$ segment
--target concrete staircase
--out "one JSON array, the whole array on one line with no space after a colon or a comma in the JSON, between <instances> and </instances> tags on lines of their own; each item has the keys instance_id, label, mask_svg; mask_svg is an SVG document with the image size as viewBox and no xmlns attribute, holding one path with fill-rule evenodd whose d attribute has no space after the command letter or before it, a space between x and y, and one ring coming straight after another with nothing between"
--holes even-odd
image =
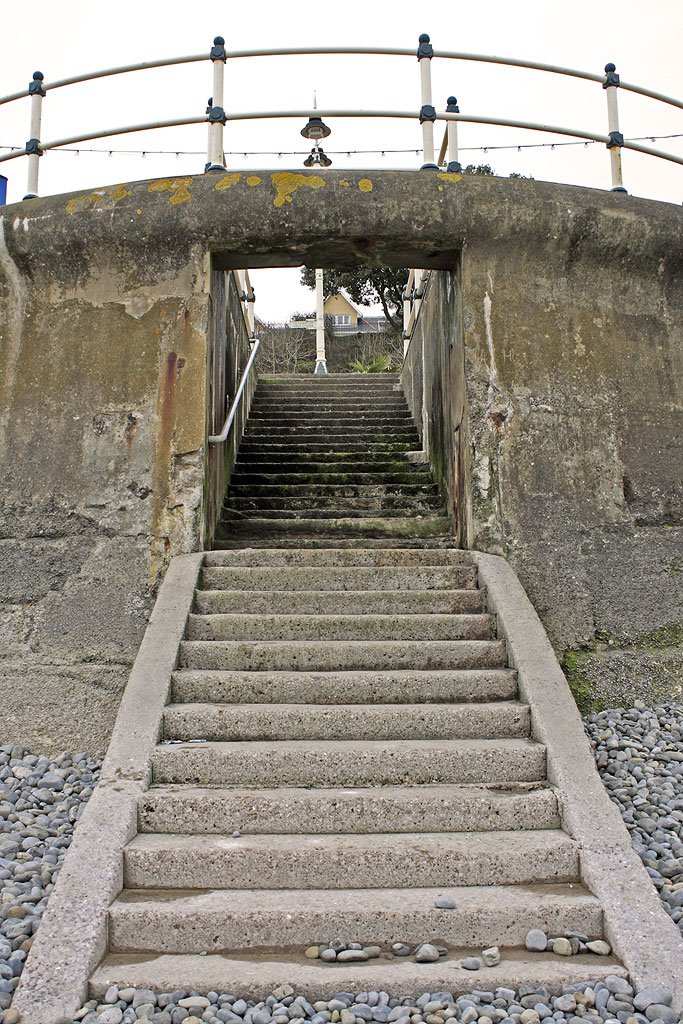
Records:
<instances>
[{"instance_id":1,"label":"concrete staircase","mask_svg":"<svg viewBox=\"0 0 683 1024\"><path fill-rule=\"evenodd\" d=\"M259 390L222 521L221 549L206 554L152 765L153 782L139 804L139 832L124 851L124 890L109 909L109 953L91 979L92 993L101 996L111 982L160 990L182 988L264 997L285 982L312 999L336 992L385 989L398 997L437 989L456 992L528 984L558 991L565 982L625 973L614 958L527 953L523 943L530 928L602 938L603 909L582 883L579 847L561 828L556 795L546 779L546 748L531 738L530 708L518 698L517 678L468 554L445 547L447 521L427 468L406 459L418 441L394 377L350 378L269 381ZM304 948L336 939L382 945L382 957L362 963L329 963L303 958ZM437 942L449 950L436 964L417 964L388 952L395 943ZM502 949L502 963L473 975L459 964L494 943ZM438 896L451 896L456 909L437 909Z\"/></svg>"},{"instance_id":2,"label":"concrete staircase","mask_svg":"<svg viewBox=\"0 0 683 1024\"><path fill-rule=\"evenodd\" d=\"M230 485L214 547L269 543L297 545L316 539L387 538L397 541L407 537L440 538L444 544L451 526L427 463L420 456L421 443L396 374L340 375L326 376L292 376L260 379Z\"/></svg>"}]
</instances>

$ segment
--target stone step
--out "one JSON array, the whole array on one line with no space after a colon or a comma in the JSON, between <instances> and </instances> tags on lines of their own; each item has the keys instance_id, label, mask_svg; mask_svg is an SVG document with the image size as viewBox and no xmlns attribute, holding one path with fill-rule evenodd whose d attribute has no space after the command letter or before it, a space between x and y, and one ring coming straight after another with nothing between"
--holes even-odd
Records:
<instances>
[{"instance_id":1,"label":"stone step","mask_svg":"<svg viewBox=\"0 0 683 1024\"><path fill-rule=\"evenodd\" d=\"M473 946L453 949L451 956L433 964L415 964L411 959L375 960L359 964L331 964L306 960L295 952L266 950L254 959L233 959L224 955L157 955L128 953L108 955L94 973L90 986L90 995L101 1000L110 986L147 988L158 992L181 989L203 992L229 992L240 998L263 1000L284 983L291 984L295 991L314 1001L323 993L327 996L337 991L386 991L399 994L444 991L458 995L471 992L479 976L458 966L462 958L480 953L489 940L483 938ZM555 996L579 977L594 984L610 975L628 977L625 968L612 957L602 958L590 955L567 958L554 957L550 954L530 954L520 947L506 950L499 966L485 969L481 983L492 989L501 987L515 989L527 984L533 992L542 986ZM207 921L205 935L212 935L212 925ZM338 932L333 929L322 941L327 941ZM422 932L415 944L430 932ZM557 926L555 933L568 929ZM384 934L378 926L376 934Z\"/></svg>"},{"instance_id":2,"label":"stone step","mask_svg":"<svg viewBox=\"0 0 683 1024\"><path fill-rule=\"evenodd\" d=\"M201 614L236 613L258 615L266 613L281 614L332 615L336 614L359 615L381 614L388 615L427 614L475 614L485 611L484 595L478 590L406 590L384 591L380 590L358 591L281 591L269 592L214 590L199 590L195 599L195 611Z\"/></svg>"},{"instance_id":3,"label":"stone step","mask_svg":"<svg viewBox=\"0 0 683 1024\"><path fill-rule=\"evenodd\" d=\"M263 424L248 422L244 440L257 441L262 440L266 443L275 443L289 439L298 445L308 447L309 442L320 442L324 440L328 443L338 444L363 438L368 441L387 444L403 440L410 440L416 448L420 446L415 426L411 423L401 424L387 423L383 421L371 424L349 420L323 421L314 424L290 425Z\"/></svg>"},{"instance_id":4,"label":"stone step","mask_svg":"<svg viewBox=\"0 0 683 1024\"><path fill-rule=\"evenodd\" d=\"M427 484L432 482L431 475L425 465L413 465L406 460L399 462L302 462L284 459L277 462L260 462L254 459L237 462L230 481L231 489L236 483L295 484L304 484L312 479L317 483L345 483L372 484L378 479L388 482Z\"/></svg>"},{"instance_id":5,"label":"stone step","mask_svg":"<svg viewBox=\"0 0 683 1024\"><path fill-rule=\"evenodd\" d=\"M213 551L232 551L276 548L303 549L326 549L333 540L337 548L354 548L359 542L359 538L355 538L353 533L337 533L333 535L322 530L318 533L309 534L297 532L292 534L271 532L265 533L254 532L249 528L253 520L249 520L244 522L238 531L229 532L231 524L227 524L214 538ZM405 547L412 548L419 544L425 549L446 549L452 547L453 539L452 535L437 534L418 537L414 534L380 537L368 536L362 537L363 547L385 547L389 545L394 549ZM317 525L329 523L329 520L317 520ZM411 519L412 524L424 522L420 520Z\"/></svg>"},{"instance_id":6,"label":"stone step","mask_svg":"<svg viewBox=\"0 0 683 1024\"><path fill-rule=\"evenodd\" d=\"M304 445L296 441L284 439L269 442L265 439L255 440L245 436L241 441L239 447L239 458L249 458L255 453L275 459L294 456L298 458L317 457L323 453L326 457L357 457L366 453L370 456L390 456L420 449L413 438L408 441L398 440L370 440L360 441L354 438L338 443L317 435Z\"/></svg>"},{"instance_id":7,"label":"stone step","mask_svg":"<svg viewBox=\"0 0 683 1024\"><path fill-rule=\"evenodd\" d=\"M553 935L575 931L592 939L602 937L603 919L599 903L579 884L422 888L403 889L319 890L231 890L223 888L209 892L179 892L172 890L124 891L109 910L109 927L113 950L192 953L271 948L302 950L312 944L325 943L338 936L345 940L385 946L398 941L413 945L431 939L453 948L474 947L477 953L494 942L504 948L523 947L527 931L536 926ZM318 994L339 991L337 976L343 964L329 968ZM448 896L457 904L454 910L439 910L433 905L438 895ZM438 969L437 965L415 965L401 957L382 965ZM534 954L533 961L561 964L567 961L551 954ZM478 975L469 974L469 991L477 985ZM429 982L413 992L436 991ZM493 969L485 969L480 980L489 979ZM592 959L584 953L578 961L586 964ZM395 992L405 991L401 982ZM353 991L365 988L362 982Z\"/></svg>"},{"instance_id":8,"label":"stone step","mask_svg":"<svg viewBox=\"0 0 683 1024\"><path fill-rule=\"evenodd\" d=\"M197 738L215 741L343 740L350 736L357 740L456 739L528 737L530 733L530 715L528 706L512 702L477 704L354 704L322 705L317 703L273 704L253 703L227 704L197 702L168 705L163 712L163 738L188 741Z\"/></svg>"},{"instance_id":9,"label":"stone step","mask_svg":"<svg viewBox=\"0 0 683 1024\"><path fill-rule=\"evenodd\" d=\"M407 469L430 475L429 465L425 462L412 462L403 452L391 457L381 452L351 452L333 451L327 454L298 450L287 456L280 455L277 459L269 461L269 454L255 447L250 453L248 461L242 458L241 447L236 465L247 464L252 467L254 472L265 473L271 472L268 466L274 467L273 472L280 472L282 467L287 467L284 472L306 472L319 470L325 472L356 472L363 473L377 470L402 472Z\"/></svg>"},{"instance_id":10,"label":"stone step","mask_svg":"<svg viewBox=\"0 0 683 1024\"><path fill-rule=\"evenodd\" d=\"M446 832L553 829L561 828L555 793L551 789L535 784L512 784L507 787L457 786L384 787L363 789L317 789L295 788L263 789L244 788L154 787L141 796L138 812L140 832L205 835L210 834L231 834L237 829L243 834L360 834L381 831L385 833Z\"/></svg>"},{"instance_id":11,"label":"stone step","mask_svg":"<svg viewBox=\"0 0 683 1024\"><path fill-rule=\"evenodd\" d=\"M437 500L430 502L423 500L419 507L403 506L395 502L384 511L380 508L366 507L361 509L356 502L353 507L348 507L354 499L337 499L335 504L329 507L298 507L296 499L287 499L297 507L289 507L284 498L275 509L270 507L263 500L237 499L232 502L228 499L222 513L222 522L227 530L232 522L250 522L254 519L267 522L271 520L282 521L296 521L301 520L308 522L315 520L332 521L359 519L365 520L370 516L375 519L387 518L393 520L399 512L404 520L419 521L430 513L437 514L444 511ZM383 503L376 504L386 504L390 499L385 499ZM368 501L366 505L373 504Z\"/></svg>"},{"instance_id":12,"label":"stone step","mask_svg":"<svg viewBox=\"0 0 683 1024\"><path fill-rule=\"evenodd\" d=\"M347 474L274 474L270 476L242 472L232 475L228 490L229 498L265 499L294 498L305 500L330 498L341 499L353 498L381 500L385 497L402 496L419 501L426 497L439 496L438 486L428 479L421 480L411 473L395 474L367 473L354 477Z\"/></svg>"},{"instance_id":13,"label":"stone step","mask_svg":"<svg viewBox=\"0 0 683 1024\"><path fill-rule=\"evenodd\" d=\"M544 781L546 762L545 747L528 739L485 740L317 741L245 742L167 745L158 745L153 756L153 778L157 784L224 785L267 787L281 786L356 787L395 785L465 784L470 783L489 784Z\"/></svg>"},{"instance_id":14,"label":"stone step","mask_svg":"<svg viewBox=\"0 0 683 1024\"><path fill-rule=\"evenodd\" d=\"M514 670L503 668L489 670L355 671L304 672L300 671L240 671L182 670L172 674L172 700L176 702L237 703L289 704L294 703L332 705L340 703L365 705L374 703L405 704L428 703L461 703L514 700L517 695L517 679Z\"/></svg>"},{"instance_id":15,"label":"stone step","mask_svg":"<svg viewBox=\"0 0 683 1024\"><path fill-rule=\"evenodd\" d=\"M205 615L189 614L186 635L189 640L239 641L243 640L286 641L389 641L418 640L422 641L487 640L494 638L493 621L489 614L457 614L453 615L421 614L395 616L390 614L364 615L241 614L220 613Z\"/></svg>"},{"instance_id":16,"label":"stone step","mask_svg":"<svg viewBox=\"0 0 683 1024\"><path fill-rule=\"evenodd\" d=\"M204 554L204 565L208 567L230 566L265 567L287 566L323 568L409 566L415 567L436 566L466 566L471 569L468 552L457 548L426 550L422 548L365 547L341 548L327 546L319 550L277 549L256 549L248 551L211 551ZM470 580L476 580L476 575L473 571L467 578L470 586Z\"/></svg>"},{"instance_id":17,"label":"stone step","mask_svg":"<svg viewBox=\"0 0 683 1024\"><path fill-rule=\"evenodd\" d=\"M561 829L510 832L426 833L335 835L252 835L244 836L206 835L199 844L193 834L138 834L124 849L124 884L127 888L204 889L299 889L406 888L436 886L479 886L575 882L579 869L578 845Z\"/></svg>"},{"instance_id":18,"label":"stone step","mask_svg":"<svg viewBox=\"0 0 683 1024\"><path fill-rule=\"evenodd\" d=\"M372 640L360 644L354 640L312 641L195 641L181 642L179 665L183 668L256 671L312 671L501 668L506 664L505 642L494 640L414 641Z\"/></svg>"},{"instance_id":19,"label":"stone step","mask_svg":"<svg viewBox=\"0 0 683 1024\"><path fill-rule=\"evenodd\" d=\"M422 589L433 590L477 589L477 576L475 567L460 563L444 565L420 564L417 559L411 559L412 564L402 564L399 559L393 559L387 564L378 564L368 557L365 565L345 559L343 564L335 564L331 559L318 563L313 557L308 564L264 564L252 566L228 564L223 560L222 564L205 565L201 573L201 588L206 589L234 589L267 591L284 590L311 591L338 591Z\"/></svg>"},{"instance_id":20,"label":"stone step","mask_svg":"<svg viewBox=\"0 0 683 1024\"><path fill-rule=\"evenodd\" d=\"M297 425L345 422L371 424L414 424L412 417L404 403L380 408L372 406L364 407L350 401L347 405L336 404L315 406L302 403L287 408L279 403L268 406L252 406L249 415L249 422L254 425L263 426L267 424Z\"/></svg>"},{"instance_id":21,"label":"stone step","mask_svg":"<svg viewBox=\"0 0 683 1024\"><path fill-rule=\"evenodd\" d=\"M251 406L249 415L258 418L269 418L276 419L282 416L289 417L293 415L329 415L339 412L343 414L357 410L362 416L401 415L410 415L404 396L396 395L377 395L373 397L358 396L318 398L294 397L273 397L257 396Z\"/></svg>"},{"instance_id":22,"label":"stone step","mask_svg":"<svg viewBox=\"0 0 683 1024\"><path fill-rule=\"evenodd\" d=\"M452 529L451 519L442 516L402 517L341 517L336 519L328 518L261 518L253 515L242 520L231 519L219 524L214 542L214 547L231 546L242 535L247 535L251 547L260 547L266 537L278 547L283 543L298 544L324 537L326 545L335 544L355 538L366 546L368 541L374 538L383 538L392 542L398 538L409 538L413 545L417 540L432 537L439 538L442 543L445 536L449 545L453 542L449 535Z\"/></svg>"}]
</instances>

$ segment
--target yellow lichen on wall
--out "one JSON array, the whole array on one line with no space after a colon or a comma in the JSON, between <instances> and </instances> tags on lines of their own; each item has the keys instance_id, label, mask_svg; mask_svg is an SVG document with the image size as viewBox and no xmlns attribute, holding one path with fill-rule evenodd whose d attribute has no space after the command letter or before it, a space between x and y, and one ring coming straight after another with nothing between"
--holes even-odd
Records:
<instances>
[{"instance_id":1,"label":"yellow lichen on wall","mask_svg":"<svg viewBox=\"0 0 683 1024\"><path fill-rule=\"evenodd\" d=\"M72 215L79 209L85 210L90 209L98 205L105 197L105 191L96 191L86 196L80 196L68 201L66 205L66 210L67 214Z\"/></svg>"},{"instance_id":2,"label":"yellow lichen on wall","mask_svg":"<svg viewBox=\"0 0 683 1024\"><path fill-rule=\"evenodd\" d=\"M358 185L359 190L366 193L371 192L373 188L373 184L371 180L366 178L362 178L364 179L359 180Z\"/></svg>"},{"instance_id":3,"label":"yellow lichen on wall","mask_svg":"<svg viewBox=\"0 0 683 1024\"><path fill-rule=\"evenodd\" d=\"M308 175L292 172L276 172L271 175L271 179L276 189L277 194L273 202L274 207L280 207L286 202L291 203L294 192L303 186L317 190L324 187L325 181L318 175Z\"/></svg>"},{"instance_id":4,"label":"yellow lichen on wall","mask_svg":"<svg viewBox=\"0 0 683 1024\"><path fill-rule=\"evenodd\" d=\"M229 189L239 182L241 180L242 174L238 172L232 172L222 177L216 183L214 187L215 191L224 191Z\"/></svg>"},{"instance_id":5,"label":"yellow lichen on wall","mask_svg":"<svg viewBox=\"0 0 683 1024\"><path fill-rule=\"evenodd\" d=\"M261 178L255 175L247 176L246 183L248 186L253 187L257 186L261 184L262 180Z\"/></svg>"},{"instance_id":6,"label":"yellow lichen on wall","mask_svg":"<svg viewBox=\"0 0 683 1024\"><path fill-rule=\"evenodd\" d=\"M111 195L115 203L117 203L124 199L133 195L132 189L128 188L123 184L119 184L112 190Z\"/></svg>"},{"instance_id":7,"label":"yellow lichen on wall","mask_svg":"<svg viewBox=\"0 0 683 1024\"><path fill-rule=\"evenodd\" d=\"M170 203L173 205L178 205L188 201L191 197L190 187L194 181L190 176L185 178L169 179L164 179L154 182L148 186L147 192L170 193Z\"/></svg>"},{"instance_id":8,"label":"yellow lichen on wall","mask_svg":"<svg viewBox=\"0 0 683 1024\"><path fill-rule=\"evenodd\" d=\"M449 172L437 172L437 178L452 184L456 184L462 180L462 174Z\"/></svg>"}]
</instances>

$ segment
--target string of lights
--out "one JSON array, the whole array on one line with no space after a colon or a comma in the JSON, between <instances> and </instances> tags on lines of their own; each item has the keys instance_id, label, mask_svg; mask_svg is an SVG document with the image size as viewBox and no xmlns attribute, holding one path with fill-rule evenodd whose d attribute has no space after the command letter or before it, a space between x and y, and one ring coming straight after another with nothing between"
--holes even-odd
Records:
<instances>
[{"instance_id":1,"label":"string of lights","mask_svg":"<svg viewBox=\"0 0 683 1024\"><path fill-rule=\"evenodd\" d=\"M206 156L205 150L116 149L89 147L60 147L49 152L56 153L68 153L78 155L82 153L107 155L111 157L115 155L148 156ZM547 149L554 150L561 147L578 146L588 147L599 144L591 140L583 141L567 141L548 143L530 143L468 147L459 146L459 152L480 152L485 153L504 150L521 152L530 149ZM354 155L378 155L383 157L389 155L421 155L421 149L385 149L345 149L337 151L327 150L330 155L350 157ZM225 151L225 156L248 158L254 156L272 156L280 158L287 156L307 156L308 150L289 150L249 151ZM645 141L653 142L668 139L683 138L683 133L673 133L664 135L632 137L625 140L630 142ZM24 152L24 146L0 145L0 150L15 152Z\"/></svg>"}]
</instances>

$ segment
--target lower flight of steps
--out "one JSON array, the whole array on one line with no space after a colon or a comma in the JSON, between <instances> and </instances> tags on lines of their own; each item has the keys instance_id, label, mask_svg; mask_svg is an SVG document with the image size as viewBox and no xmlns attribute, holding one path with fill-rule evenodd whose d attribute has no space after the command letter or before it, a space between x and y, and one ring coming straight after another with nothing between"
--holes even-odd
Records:
<instances>
[{"instance_id":1,"label":"lower flight of steps","mask_svg":"<svg viewBox=\"0 0 683 1024\"><path fill-rule=\"evenodd\" d=\"M561 827L555 793L546 779L546 749L530 737L530 709L517 696L517 682L473 567L463 552L448 549L375 547L214 551L207 553L153 764L153 782L139 806L139 833L125 849L124 890L109 910L109 953L91 979L92 994L101 997L110 983L162 990L184 988L263 998L284 982L310 997L328 998L336 991L386 990L401 998L427 991L543 985L556 993L565 982L625 973L613 957L534 955L523 948L526 933L537 926L552 935L578 933L595 940L604 934L601 906L581 882L579 849ZM364 963L325 963L303 957L304 948L336 939L382 946L382 957ZM390 955L396 941L412 945L429 941L448 947L448 955L429 965ZM460 967L461 959L494 944L501 948L501 964L473 974ZM454 909L436 909L438 896L452 897Z\"/></svg>"},{"instance_id":2,"label":"lower flight of steps","mask_svg":"<svg viewBox=\"0 0 683 1024\"><path fill-rule=\"evenodd\" d=\"M230 484L214 547L270 543L302 544L307 539L392 538L431 537L444 543L451 526L427 463L411 461L408 454L422 447L396 374L337 374L260 378Z\"/></svg>"}]
</instances>

